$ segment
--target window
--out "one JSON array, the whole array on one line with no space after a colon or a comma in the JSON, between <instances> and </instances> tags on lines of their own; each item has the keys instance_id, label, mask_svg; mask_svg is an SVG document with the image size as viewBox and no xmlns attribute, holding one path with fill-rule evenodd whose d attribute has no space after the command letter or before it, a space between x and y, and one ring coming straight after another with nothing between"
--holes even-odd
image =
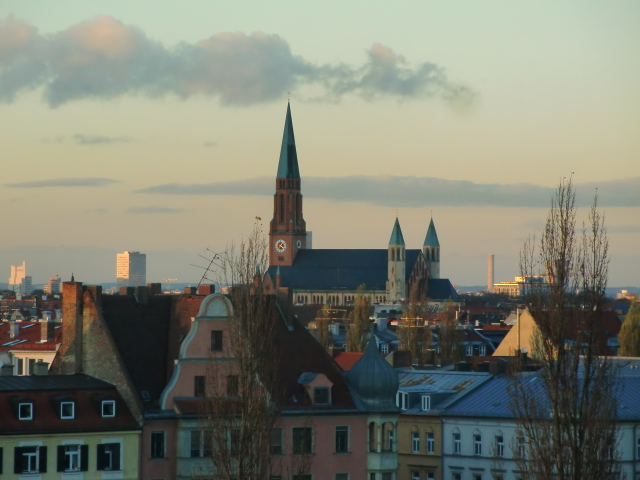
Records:
<instances>
[{"instance_id":1,"label":"window","mask_svg":"<svg viewBox=\"0 0 640 480\"><path fill-rule=\"evenodd\" d=\"M422 397L422 409L423 411L427 411L431 409L431 397L427 395L423 396Z\"/></svg>"},{"instance_id":2,"label":"window","mask_svg":"<svg viewBox=\"0 0 640 480\"><path fill-rule=\"evenodd\" d=\"M270 433L269 444L270 455L283 455L283 428L272 428Z\"/></svg>"},{"instance_id":3,"label":"window","mask_svg":"<svg viewBox=\"0 0 640 480\"><path fill-rule=\"evenodd\" d=\"M30 403L20 403L18 409L18 414L19 420L32 420L33 418L33 404L29 402Z\"/></svg>"},{"instance_id":4,"label":"window","mask_svg":"<svg viewBox=\"0 0 640 480\"><path fill-rule=\"evenodd\" d=\"M433 472L427 472L426 476L426 480L435 480L435 473Z\"/></svg>"},{"instance_id":5,"label":"window","mask_svg":"<svg viewBox=\"0 0 640 480\"><path fill-rule=\"evenodd\" d=\"M197 397L204 397L206 392L205 385L205 377L203 376L195 376L194 379L194 396Z\"/></svg>"},{"instance_id":6,"label":"window","mask_svg":"<svg viewBox=\"0 0 640 480\"><path fill-rule=\"evenodd\" d=\"M238 375L228 375L227 378L227 395L230 396L237 396L239 393L239 379Z\"/></svg>"},{"instance_id":7,"label":"window","mask_svg":"<svg viewBox=\"0 0 640 480\"><path fill-rule=\"evenodd\" d=\"M349 426L337 426L335 434L336 435L335 442L335 449L336 453L344 453L348 452L349 442Z\"/></svg>"},{"instance_id":8,"label":"window","mask_svg":"<svg viewBox=\"0 0 640 480\"><path fill-rule=\"evenodd\" d=\"M376 480L376 474L374 473L370 473L370 475L369 480Z\"/></svg>"},{"instance_id":9,"label":"window","mask_svg":"<svg viewBox=\"0 0 640 480\"><path fill-rule=\"evenodd\" d=\"M312 453L312 427L296 427L292 429L293 454L303 454Z\"/></svg>"},{"instance_id":10,"label":"window","mask_svg":"<svg viewBox=\"0 0 640 480\"><path fill-rule=\"evenodd\" d=\"M97 471L105 471L122 470L121 463L121 447L120 443L105 443L97 445Z\"/></svg>"},{"instance_id":11,"label":"window","mask_svg":"<svg viewBox=\"0 0 640 480\"><path fill-rule=\"evenodd\" d=\"M330 391L328 387L316 387L312 390L314 390L314 404L330 404Z\"/></svg>"},{"instance_id":12,"label":"window","mask_svg":"<svg viewBox=\"0 0 640 480\"><path fill-rule=\"evenodd\" d=\"M387 431L387 451L393 452L394 442L394 433L393 429L391 429Z\"/></svg>"},{"instance_id":13,"label":"window","mask_svg":"<svg viewBox=\"0 0 640 480\"><path fill-rule=\"evenodd\" d=\"M349 480L349 474L347 473L336 473L334 479L335 480Z\"/></svg>"},{"instance_id":14,"label":"window","mask_svg":"<svg viewBox=\"0 0 640 480\"><path fill-rule=\"evenodd\" d=\"M420 472L418 471L411 471L411 480L420 480Z\"/></svg>"},{"instance_id":15,"label":"window","mask_svg":"<svg viewBox=\"0 0 640 480\"><path fill-rule=\"evenodd\" d=\"M482 455L482 438L481 434L475 434L473 435L474 449L474 455Z\"/></svg>"},{"instance_id":16,"label":"window","mask_svg":"<svg viewBox=\"0 0 640 480\"><path fill-rule=\"evenodd\" d=\"M482 480L482 475L480 474L474 474L473 476L473 480Z\"/></svg>"},{"instance_id":17,"label":"window","mask_svg":"<svg viewBox=\"0 0 640 480\"><path fill-rule=\"evenodd\" d=\"M453 473L453 480L462 480L462 474L460 473Z\"/></svg>"},{"instance_id":18,"label":"window","mask_svg":"<svg viewBox=\"0 0 640 480\"><path fill-rule=\"evenodd\" d=\"M115 401L113 400L103 400L101 403L101 414L103 418L114 417L115 417L116 408Z\"/></svg>"},{"instance_id":19,"label":"window","mask_svg":"<svg viewBox=\"0 0 640 480\"><path fill-rule=\"evenodd\" d=\"M220 330L212 330L211 333L211 351L222 351L222 336L223 332Z\"/></svg>"},{"instance_id":20,"label":"window","mask_svg":"<svg viewBox=\"0 0 640 480\"><path fill-rule=\"evenodd\" d=\"M524 458L525 456L525 438L523 437L519 437L517 438L516 447L516 456L519 458Z\"/></svg>"},{"instance_id":21,"label":"window","mask_svg":"<svg viewBox=\"0 0 640 480\"><path fill-rule=\"evenodd\" d=\"M165 458L165 431L156 431L151 433L151 458Z\"/></svg>"},{"instance_id":22,"label":"window","mask_svg":"<svg viewBox=\"0 0 640 480\"><path fill-rule=\"evenodd\" d=\"M640 460L640 437L638 437L637 442L637 449L636 456L637 454L637 459Z\"/></svg>"},{"instance_id":23,"label":"window","mask_svg":"<svg viewBox=\"0 0 640 480\"><path fill-rule=\"evenodd\" d=\"M31 446L27 447L15 447L14 452L14 473L20 474L23 473L46 473L47 461L47 448L38 446Z\"/></svg>"},{"instance_id":24,"label":"window","mask_svg":"<svg viewBox=\"0 0 640 480\"><path fill-rule=\"evenodd\" d=\"M396 397L396 406L402 409L402 410L406 410L408 407L408 393L400 391L398 391Z\"/></svg>"},{"instance_id":25,"label":"window","mask_svg":"<svg viewBox=\"0 0 640 480\"><path fill-rule=\"evenodd\" d=\"M75 415L74 416L75 410L75 406L74 402L61 402L60 407L60 418L63 419L74 419Z\"/></svg>"},{"instance_id":26,"label":"window","mask_svg":"<svg viewBox=\"0 0 640 480\"><path fill-rule=\"evenodd\" d=\"M461 434L457 432L453 434L453 446L454 454L461 454L461 446L462 448L461 441Z\"/></svg>"},{"instance_id":27,"label":"window","mask_svg":"<svg viewBox=\"0 0 640 480\"><path fill-rule=\"evenodd\" d=\"M383 472L382 475L382 480L393 480L393 473L391 472Z\"/></svg>"},{"instance_id":28,"label":"window","mask_svg":"<svg viewBox=\"0 0 640 480\"><path fill-rule=\"evenodd\" d=\"M63 445L58 447L57 454L57 472L71 472L88 471L88 445Z\"/></svg>"},{"instance_id":29,"label":"window","mask_svg":"<svg viewBox=\"0 0 640 480\"><path fill-rule=\"evenodd\" d=\"M198 458L204 456L201 448L202 440L202 431L198 430L193 430L195 431L191 431L190 452L190 458Z\"/></svg>"},{"instance_id":30,"label":"window","mask_svg":"<svg viewBox=\"0 0 640 480\"><path fill-rule=\"evenodd\" d=\"M312 475L310 474L300 474L296 475L293 475L293 480L312 480Z\"/></svg>"},{"instance_id":31,"label":"window","mask_svg":"<svg viewBox=\"0 0 640 480\"><path fill-rule=\"evenodd\" d=\"M380 345L380 349L381 353L386 354L389 352L389 345L385 343L383 343Z\"/></svg>"},{"instance_id":32,"label":"window","mask_svg":"<svg viewBox=\"0 0 640 480\"><path fill-rule=\"evenodd\" d=\"M481 345L479 348L479 355L482 356L486 356L486 345Z\"/></svg>"},{"instance_id":33,"label":"window","mask_svg":"<svg viewBox=\"0 0 640 480\"><path fill-rule=\"evenodd\" d=\"M412 453L419 453L420 449L420 436L419 432L411 432L412 446Z\"/></svg>"},{"instance_id":34,"label":"window","mask_svg":"<svg viewBox=\"0 0 640 480\"><path fill-rule=\"evenodd\" d=\"M427 453L434 453L435 451L435 436L433 432L427 432L426 437Z\"/></svg>"},{"instance_id":35,"label":"window","mask_svg":"<svg viewBox=\"0 0 640 480\"><path fill-rule=\"evenodd\" d=\"M504 455L504 437L501 435L496 435L495 438L495 456L498 457L503 457Z\"/></svg>"},{"instance_id":36,"label":"window","mask_svg":"<svg viewBox=\"0 0 640 480\"><path fill-rule=\"evenodd\" d=\"M467 345L466 348L466 356L473 356L473 346L471 345Z\"/></svg>"}]
</instances>

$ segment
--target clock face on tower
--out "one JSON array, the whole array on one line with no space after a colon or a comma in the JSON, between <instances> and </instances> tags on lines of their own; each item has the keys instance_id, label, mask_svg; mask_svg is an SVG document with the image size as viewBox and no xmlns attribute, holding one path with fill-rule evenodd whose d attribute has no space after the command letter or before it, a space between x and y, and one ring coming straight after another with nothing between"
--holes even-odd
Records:
<instances>
[{"instance_id":1,"label":"clock face on tower","mask_svg":"<svg viewBox=\"0 0 640 480\"><path fill-rule=\"evenodd\" d=\"M300 248L301 248L302 244L302 243L299 239L296 243L297 247Z\"/></svg>"},{"instance_id":2,"label":"clock face on tower","mask_svg":"<svg viewBox=\"0 0 640 480\"><path fill-rule=\"evenodd\" d=\"M284 240L280 239L275 242L275 248L277 252L281 253L285 251L287 247L286 243Z\"/></svg>"}]
</instances>

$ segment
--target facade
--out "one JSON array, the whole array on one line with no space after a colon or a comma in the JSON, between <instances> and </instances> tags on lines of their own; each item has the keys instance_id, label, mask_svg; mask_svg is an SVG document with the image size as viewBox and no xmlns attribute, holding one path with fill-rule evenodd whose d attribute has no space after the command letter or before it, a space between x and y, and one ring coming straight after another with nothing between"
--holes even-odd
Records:
<instances>
[{"instance_id":1,"label":"facade","mask_svg":"<svg viewBox=\"0 0 640 480\"><path fill-rule=\"evenodd\" d=\"M46 364L42 375L16 377L4 375L0 377L0 417L2 421L2 434L0 438L0 463L3 467L2 477L9 479L114 479L133 480L139 478L139 462L140 428L114 386L83 374L68 376L46 376Z\"/></svg>"},{"instance_id":2,"label":"facade","mask_svg":"<svg viewBox=\"0 0 640 480\"><path fill-rule=\"evenodd\" d=\"M45 294L50 295L59 294L61 291L61 278L57 275L49 279L47 283L43 285L43 290Z\"/></svg>"},{"instance_id":3,"label":"facade","mask_svg":"<svg viewBox=\"0 0 640 480\"><path fill-rule=\"evenodd\" d=\"M53 362L61 344L62 324L58 322L54 322L49 312L45 312L45 318L39 322L10 321L0 323L0 336L3 340L0 344L0 365L11 365L13 375L31 375L35 373L35 366L37 362L45 362L48 366Z\"/></svg>"},{"instance_id":4,"label":"facade","mask_svg":"<svg viewBox=\"0 0 640 480\"><path fill-rule=\"evenodd\" d=\"M8 284L11 287L18 293L27 295L31 293L33 289L32 284L32 277L26 275L26 261L22 261L22 265L16 266L11 266L11 276L9 277Z\"/></svg>"},{"instance_id":5,"label":"facade","mask_svg":"<svg viewBox=\"0 0 640 480\"><path fill-rule=\"evenodd\" d=\"M428 294L430 298L443 300L458 297L449 280L440 278L440 245L432 218L430 222L422 249L406 249L399 222L396 218L389 244L383 249L310 249L303 211L301 180L290 108L288 104L276 179L276 187L273 202L273 217L270 223L269 238L269 269L267 273L267 283L272 292L278 292L281 301L287 300L288 304L315 305L331 304L343 306L352 304L359 286L363 284L372 303L383 303L398 302L406 298L413 287L417 287Z\"/></svg>"},{"instance_id":6,"label":"facade","mask_svg":"<svg viewBox=\"0 0 640 480\"><path fill-rule=\"evenodd\" d=\"M125 251L125 252L117 254L116 277L118 287L131 287L146 286L146 254L138 252L131 252Z\"/></svg>"}]
</instances>

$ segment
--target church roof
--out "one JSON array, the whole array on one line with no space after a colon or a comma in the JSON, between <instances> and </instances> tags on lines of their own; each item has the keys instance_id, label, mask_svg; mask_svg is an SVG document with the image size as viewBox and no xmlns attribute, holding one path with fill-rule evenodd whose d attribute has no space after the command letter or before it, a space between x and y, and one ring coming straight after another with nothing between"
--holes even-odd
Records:
<instances>
[{"instance_id":1,"label":"church roof","mask_svg":"<svg viewBox=\"0 0 640 480\"><path fill-rule=\"evenodd\" d=\"M425 239L424 244L424 246L440 246L437 235L433 220L434 219L431 219Z\"/></svg>"},{"instance_id":2,"label":"church roof","mask_svg":"<svg viewBox=\"0 0 640 480\"><path fill-rule=\"evenodd\" d=\"M286 178L299 179L300 177L294 133L291 115L290 104L288 104L281 149L279 160L277 175L277 178Z\"/></svg>"},{"instance_id":3,"label":"church roof","mask_svg":"<svg viewBox=\"0 0 640 480\"><path fill-rule=\"evenodd\" d=\"M388 274L388 249L300 249L297 254L292 266L279 266L281 286L300 290L321 290L330 291L343 290L354 291L360 285L365 283L367 290L374 290L385 291ZM448 279L430 279L428 283L429 298L442 300L450 297L455 300L459 297ZM419 249L407 249L406 254L406 280L408 281L415 265L422 253ZM267 272L274 280L278 266L271 266Z\"/></svg>"},{"instance_id":4,"label":"church roof","mask_svg":"<svg viewBox=\"0 0 640 480\"><path fill-rule=\"evenodd\" d=\"M396 218L392 233L390 238L389 245L405 245L404 239L402 233L399 222L398 218L396 216Z\"/></svg>"}]
</instances>

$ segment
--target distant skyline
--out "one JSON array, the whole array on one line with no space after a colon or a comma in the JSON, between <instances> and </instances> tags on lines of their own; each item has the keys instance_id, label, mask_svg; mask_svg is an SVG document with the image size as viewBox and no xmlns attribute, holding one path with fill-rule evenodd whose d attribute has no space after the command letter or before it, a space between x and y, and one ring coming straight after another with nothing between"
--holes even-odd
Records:
<instances>
[{"instance_id":1,"label":"distant skyline","mask_svg":"<svg viewBox=\"0 0 640 480\"><path fill-rule=\"evenodd\" d=\"M265 232L272 214L272 196L287 99L291 99L305 206L305 218L316 248L385 248L397 213L409 248L420 248L432 214L442 246L442 275L461 285L484 285L487 274L486 254L495 253L495 282L511 280L518 272L518 252L526 237L542 229L554 187L562 177L574 176L582 221L596 189L606 217L611 256L609 286L640 286L640 108L639 1L513 3L459 1L326 4L309 6L285 1L219 4L202 0L181 4L61 0L52 5L10 0L0 3L0 120L3 126L3 164L0 185L4 230L0 243L0 283L8 279L11 266L25 262L35 285L59 274L65 282L73 271L80 282L115 282L115 254L128 249L147 253L147 281L176 278L181 282L198 282L205 248L218 251L250 231L255 217L261 217Z\"/></svg>"}]
</instances>

